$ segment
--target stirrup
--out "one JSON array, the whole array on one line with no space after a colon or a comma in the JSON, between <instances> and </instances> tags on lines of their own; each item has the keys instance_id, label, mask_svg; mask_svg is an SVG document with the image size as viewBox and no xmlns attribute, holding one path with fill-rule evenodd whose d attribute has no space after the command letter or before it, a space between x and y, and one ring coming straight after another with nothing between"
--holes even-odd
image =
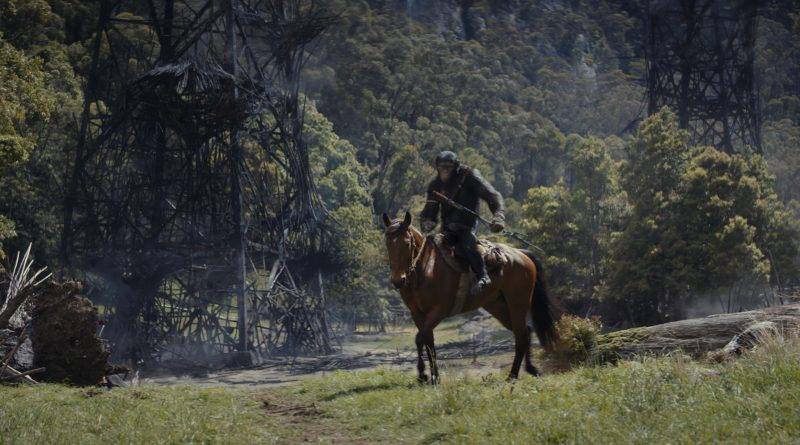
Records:
<instances>
[{"instance_id":1,"label":"stirrup","mask_svg":"<svg viewBox=\"0 0 800 445\"><path fill-rule=\"evenodd\" d=\"M474 285L471 290L471 295L477 295L491 285L491 278L487 275L483 275L485 276L480 277Z\"/></svg>"}]
</instances>

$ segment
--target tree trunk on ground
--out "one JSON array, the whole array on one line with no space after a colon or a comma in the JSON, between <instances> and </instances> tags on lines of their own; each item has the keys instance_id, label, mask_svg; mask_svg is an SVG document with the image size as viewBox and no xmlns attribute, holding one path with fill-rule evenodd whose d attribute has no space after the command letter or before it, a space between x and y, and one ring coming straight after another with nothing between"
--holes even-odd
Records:
<instances>
[{"instance_id":1,"label":"tree trunk on ground","mask_svg":"<svg viewBox=\"0 0 800 445\"><path fill-rule=\"evenodd\" d=\"M797 331L800 327L800 304L792 304L744 312L721 314L700 318L677 321L653 326L628 329L609 333L598 337L595 355L602 362L612 362L622 359L628 359L643 355L662 355L679 350L696 357L725 347L734 337L747 330L751 325L761 322L771 322L782 332Z\"/></svg>"}]
</instances>

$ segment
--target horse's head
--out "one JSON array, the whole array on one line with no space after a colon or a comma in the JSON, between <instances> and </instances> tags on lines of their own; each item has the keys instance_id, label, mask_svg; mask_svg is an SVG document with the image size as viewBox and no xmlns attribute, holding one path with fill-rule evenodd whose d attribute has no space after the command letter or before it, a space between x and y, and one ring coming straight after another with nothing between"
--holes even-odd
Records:
<instances>
[{"instance_id":1,"label":"horse's head","mask_svg":"<svg viewBox=\"0 0 800 445\"><path fill-rule=\"evenodd\" d=\"M407 285L409 279L408 274L412 265L413 257L417 248L421 247L419 239L421 236L411 225L411 214L407 211L403 219L391 220L385 212L382 216L385 229L384 237L387 248L391 272L390 281L395 288L400 289Z\"/></svg>"}]
</instances>

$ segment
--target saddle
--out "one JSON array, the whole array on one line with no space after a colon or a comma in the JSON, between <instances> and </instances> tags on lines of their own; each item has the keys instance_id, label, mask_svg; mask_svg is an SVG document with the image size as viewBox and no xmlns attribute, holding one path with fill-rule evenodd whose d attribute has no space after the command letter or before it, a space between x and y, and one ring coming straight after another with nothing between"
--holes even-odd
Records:
<instances>
[{"instance_id":1,"label":"saddle","mask_svg":"<svg viewBox=\"0 0 800 445\"><path fill-rule=\"evenodd\" d=\"M477 281L475 274L471 271L468 263L465 259L456 254L454 247L446 244L444 240L444 234L437 234L433 236L433 242L440 255L448 265L454 270L460 273L459 286L453 306L450 311L449 316L457 315L462 310L467 297L470 293L470 290ZM508 247L501 244L496 244L484 239L478 239L478 250L483 257L488 272L493 275L492 279L498 279L501 275L503 266L511 261L510 250Z\"/></svg>"},{"instance_id":2,"label":"saddle","mask_svg":"<svg viewBox=\"0 0 800 445\"><path fill-rule=\"evenodd\" d=\"M489 273L499 272L506 263L510 261L508 247L500 244L496 244L484 239L479 239L477 248L483 258ZM471 273L467 260L456 254L455 248L446 244L444 240L444 234L440 234L433 235L434 244L437 248L447 264L456 271L463 273Z\"/></svg>"}]
</instances>

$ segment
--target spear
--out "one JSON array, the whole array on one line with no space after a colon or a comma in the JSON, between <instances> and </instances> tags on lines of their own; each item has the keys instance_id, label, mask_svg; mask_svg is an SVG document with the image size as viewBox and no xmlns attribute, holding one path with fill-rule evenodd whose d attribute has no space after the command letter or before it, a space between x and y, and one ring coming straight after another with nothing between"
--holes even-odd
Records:
<instances>
[{"instance_id":1,"label":"spear","mask_svg":"<svg viewBox=\"0 0 800 445\"><path fill-rule=\"evenodd\" d=\"M444 202L458 210L465 212L474 216L481 222L489 227L493 224L478 213L456 202L442 193L434 190L433 193ZM544 250L527 240L517 233L509 230L502 230L500 234L514 239L524 244L526 247L536 249L541 255L546 255Z\"/></svg>"}]
</instances>

